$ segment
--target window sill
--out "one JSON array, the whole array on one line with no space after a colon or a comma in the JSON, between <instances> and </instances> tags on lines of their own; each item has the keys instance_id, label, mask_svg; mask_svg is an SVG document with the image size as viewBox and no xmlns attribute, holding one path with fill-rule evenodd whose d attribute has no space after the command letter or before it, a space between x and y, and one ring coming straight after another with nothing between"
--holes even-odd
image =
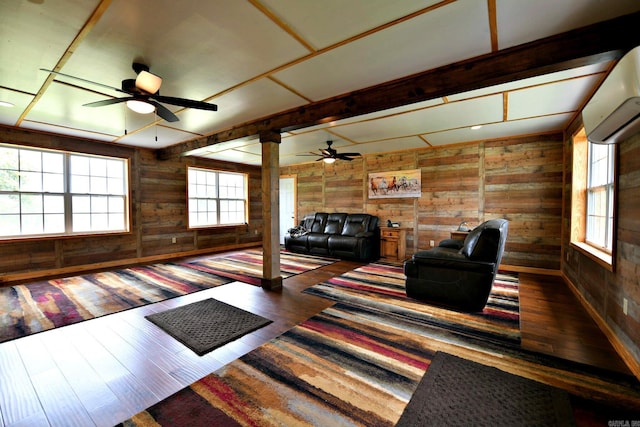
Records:
<instances>
[{"instance_id":1,"label":"window sill","mask_svg":"<svg viewBox=\"0 0 640 427\"><path fill-rule=\"evenodd\" d=\"M609 254L605 252L599 250L589 245L582 242L571 242L571 246L575 249L605 268L609 271L614 272L613 257Z\"/></svg>"}]
</instances>

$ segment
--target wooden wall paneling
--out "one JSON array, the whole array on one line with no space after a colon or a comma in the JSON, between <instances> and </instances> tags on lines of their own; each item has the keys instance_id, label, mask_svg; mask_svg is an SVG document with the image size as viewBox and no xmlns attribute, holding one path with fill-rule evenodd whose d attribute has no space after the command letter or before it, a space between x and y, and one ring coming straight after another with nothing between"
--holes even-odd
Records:
<instances>
[{"instance_id":1,"label":"wooden wall paneling","mask_svg":"<svg viewBox=\"0 0 640 427\"><path fill-rule=\"evenodd\" d=\"M365 195L362 190L363 180L363 161L360 157L351 161L343 161L339 160L332 164L323 163L324 167L324 206L331 212L344 212L353 213L362 212L362 208Z\"/></svg>"},{"instance_id":2,"label":"wooden wall paneling","mask_svg":"<svg viewBox=\"0 0 640 427\"><path fill-rule=\"evenodd\" d=\"M4 242L0 244L0 284L2 281L2 276L6 273L28 271L32 269L50 269L58 267L58 252L56 249L56 241L52 239L40 239L36 240L25 240Z\"/></svg>"},{"instance_id":3,"label":"wooden wall paneling","mask_svg":"<svg viewBox=\"0 0 640 427\"><path fill-rule=\"evenodd\" d=\"M388 220L399 223L403 227L410 227L406 234L406 255L410 257L416 250L416 202L417 198L368 199L368 174L376 172L387 172L399 170L408 170L417 169L417 151L413 150L406 152L398 152L375 155L365 156L364 161L365 167L363 183L364 205L364 211L370 214L378 216L380 225L385 226Z\"/></svg>"},{"instance_id":4,"label":"wooden wall paneling","mask_svg":"<svg viewBox=\"0 0 640 427\"><path fill-rule=\"evenodd\" d=\"M97 237L87 236L83 238L68 238L61 241L64 263L62 267L79 266L87 264L102 263L118 259L135 259L137 256L137 251L136 236L131 233Z\"/></svg>"},{"instance_id":5,"label":"wooden wall paneling","mask_svg":"<svg viewBox=\"0 0 640 427\"><path fill-rule=\"evenodd\" d=\"M429 249L431 239L437 245L440 240L450 238L450 232L456 229L462 221L467 221L470 226L477 225L479 198L479 144L468 144L454 147L434 148L420 152L417 159L417 165L422 171L422 196L418 202L418 240L417 244L419 249Z\"/></svg>"},{"instance_id":6,"label":"wooden wall paneling","mask_svg":"<svg viewBox=\"0 0 640 427\"><path fill-rule=\"evenodd\" d=\"M510 220L510 229L503 264L524 265L555 270L560 269L561 238L563 151L562 134L550 135L485 143L485 158L484 211L485 219L502 217ZM511 242L530 244L532 248L522 252L518 251L521 246L510 246ZM548 253L536 255L535 250Z\"/></svg>"}]
</instances>

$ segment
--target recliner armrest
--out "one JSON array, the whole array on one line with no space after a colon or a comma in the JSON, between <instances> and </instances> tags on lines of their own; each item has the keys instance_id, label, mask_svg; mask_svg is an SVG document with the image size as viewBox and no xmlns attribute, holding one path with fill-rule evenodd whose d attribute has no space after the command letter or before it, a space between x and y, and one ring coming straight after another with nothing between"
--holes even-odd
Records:
<instances>
[{"instance_id":1,"label":"recliner armrest","mask_svg":"<svg viewBox=\"0 0 640 427\"><path fill-rule=\"evenodd\" d=\"M438 247L441 247L454 249L458 250L462 249L462 248L464 244L464 240L460 239L446 239L439 242Z\"/></svg>"},{"instance_id":2,"label":"recliner armrest","mask_svg":"<svg viewBox=\"0 0 640 427\"><path fill-rule=\"evenodd\" d=\"M414 263L418 269L423 266L428 267L434 267L448 269L456 269L456 270L487 273L492 273L495 267L494 263L470 260L456 249L437 247L426 251L421 251L414 254L410 262Z\"/></svg>"}]
</instances>

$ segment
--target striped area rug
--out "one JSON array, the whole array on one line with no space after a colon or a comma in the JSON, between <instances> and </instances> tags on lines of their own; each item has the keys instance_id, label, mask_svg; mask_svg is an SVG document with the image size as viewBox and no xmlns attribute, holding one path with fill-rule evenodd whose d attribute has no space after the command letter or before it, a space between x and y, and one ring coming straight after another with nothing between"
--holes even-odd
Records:
<instances>
[{"instance_id":1,"label":"striped area rug","mask_svg":"<svg viewBox=\"0 0 640 427\"><path fill-rule=\"evenodd\" d=\"M470 313L446 309L408 298L405 291L405 277L402 266L372 263L331 279L326 282L310 287L303 292L354 305L408 319L425 326L446 329L455 333L505 343L520 344L518 281L517 275L497 274L487 305L483 311Z\"/></svg>"},{"instance_id":2,"label":"striped area rug","mask_svg":"<svg viewBox=\"0 0 640 427\"><path fill-rule=\"evenodd\" d=\"M526 373L529 378L593 398L602 392L618 402L640 405L640 387L633 379L586 369L573 363L520 352L513 347L493 345L485 341L448 335L387 313L339 302L280 336L124 422L123 426L194 426L198 425L293 426L394 426L401 416L436 353L442 351L518 374ZM573 396L573 415L582 420L607 419L624 413L617 409L606 408L590 399Z\"/></svg>"},{"instance_id":3,"label":"striped area rug","mask_svg":"<svg viewBox=\"0 0 640 427\"><path fill-rule=\"evenodd\" d=\"M263 258L263 254L261 249L251 249L235 253L192 261L182 264L191 268L259 286L261 285ZM281 278L285 278L312 270L331 264L337 261L336 259L316 256L311 256L281 251L280 256L280 262Z\"/></svg>"},{"instance_id":4,"label":"striped area rug","mask_svg":"<svg viewBox=\"0 0 640 427\"><path fill-rule=\"evenodd\" d=\"M201 271L178 264L168 263L133 267L129 268L0 288L0 342L6 341L136 307L219 286L231 282L229 278Z\"/></svg>"}]
</instances>

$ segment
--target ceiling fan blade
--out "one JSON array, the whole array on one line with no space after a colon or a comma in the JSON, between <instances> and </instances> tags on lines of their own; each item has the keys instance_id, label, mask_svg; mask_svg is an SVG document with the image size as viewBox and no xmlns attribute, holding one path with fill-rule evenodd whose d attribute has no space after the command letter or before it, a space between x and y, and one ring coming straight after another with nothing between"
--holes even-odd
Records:
<instances>
[{"instance_id":1,"label":"ceiling fan blade","mask_svg":"<svg viewBox=\"0 0 640 427\"><path fill-rule=\"evenodd\" d=\"M217 105L201 101L192 100L181 98L165 96L157 95L152 95L149 97L161 102L182 107L191 108L205 110L213 111L217 111L218 107Z\"/></svg>"},{"instance_id":2,"label":"ceiling fan blade","mask_svg":"<svg viewBox=\"0 0 640 427\"><path fill-rule=\"evenodd\" d=\"M340 155L345 156L357 156L355 157L362 155L359 153L340 153Z\"/></svg>"},{"instance_id":3,"label":"ceiling fan blade","mask_svg":"<svg viewBox=\"0 0 640 427\"><path fill-rule=\"evenodd\" d=\"M39 69L42 71L49 72L49 73L62 76L80 81L112 90L123 93L128 93L121 89L100 83L74 76L59 72L42 68Z\"/></svg>"},{"instance_id":4,"label":"ceiling fan blade","mask_svg":"<svg viewBox=\"0 0 640 427\"><path fill-rule=\"evenodd\" d=\"M179 121L178 117L172 112L168 109L156 101L150 100L145 101L149 103L156 107L156 114L163 119L168 122L175 122Z\"/></svg>"},{"instance_id":5,"label":"ceiling fan blade","mask_svg":"<svg viewBox=\"0 0 640 427\"><path fill-rule=\"evenodd\" d=\"M332 154L329 150L321 148L319 150L323 155L327 156L331 156Z\"/></svg>"},{"instance_id":6,"label":"ceiling fan blade","mask_svg":"<svg viewBox=\"0 0 640 427\"><path fill-rule=\"evenodd\" d=\"M338 159L350 161L354 160L352 159L354 158L346 156L339 154L335 157Z\"/></svg>"},{"instance_id":7,"label":"ceiling fan blade","mask_svg":"<svg viewBox=\"0 0 640 427\"><path fill-rule=\"evenodd\" d=\"M118 103L120 103L136 99L133 97L124 97L122 98L114 98L98 101L85 104L83 104L83 106L90 107L98 107L110 105Z\"/></svg>"}]
</instances>

